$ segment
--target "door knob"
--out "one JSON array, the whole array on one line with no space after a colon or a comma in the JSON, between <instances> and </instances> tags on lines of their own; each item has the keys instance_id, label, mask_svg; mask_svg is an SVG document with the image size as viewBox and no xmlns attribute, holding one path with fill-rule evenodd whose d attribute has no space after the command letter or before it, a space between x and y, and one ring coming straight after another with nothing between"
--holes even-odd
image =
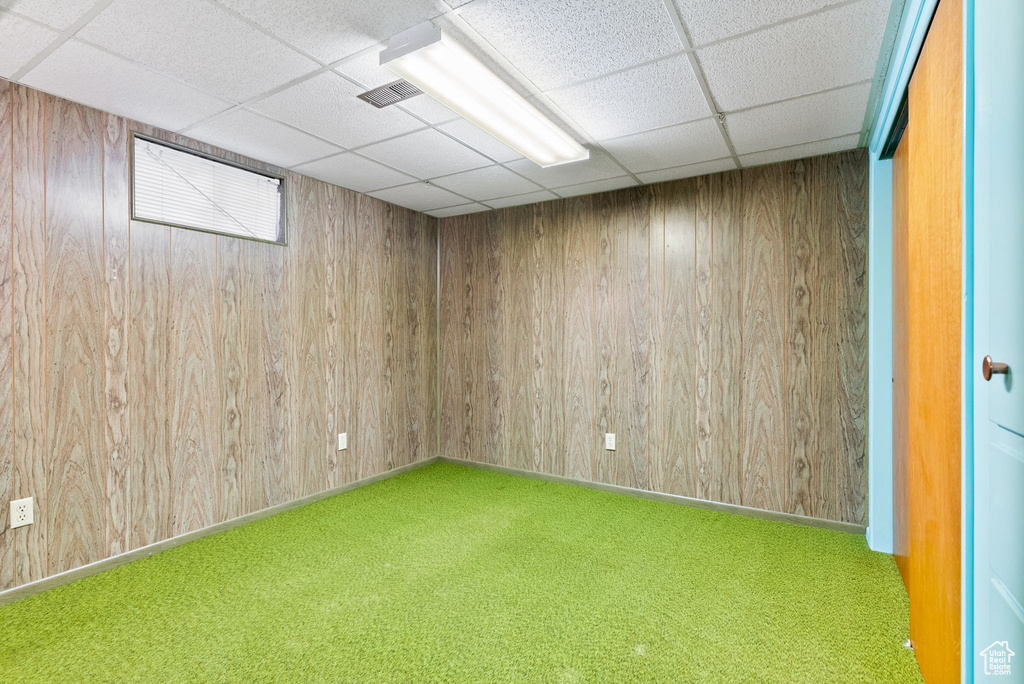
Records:
<instances>
[{"instance_id":1,"label":"door knob","mask_svg":"<svg viewBox=\"0 0 1024 684\"><path fill-rule=\"evenodd\" d=\"M982 367L982 374L985 380L990 381L993 374L1008 374L1009 370L1009 366L1005 363L994 362L990 356L986 355L983 360Z\"/></svg>"}]
</instances>

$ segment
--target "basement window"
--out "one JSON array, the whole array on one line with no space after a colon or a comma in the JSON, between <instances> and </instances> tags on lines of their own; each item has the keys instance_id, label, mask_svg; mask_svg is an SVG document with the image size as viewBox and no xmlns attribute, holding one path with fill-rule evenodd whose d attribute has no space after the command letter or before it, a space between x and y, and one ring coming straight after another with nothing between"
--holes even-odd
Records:
<instances>
[{"instance_id":1,"label":"basement window","mask_svg":"<svg viewBox=\"0 0 1024 684\"><path fill-rule=\"evenodd\" d=\"M132 170L133 219L142 221L279 244L285 244L282 178L162 142L136 135L133 140Z\"/></svg>"}]
</instances>

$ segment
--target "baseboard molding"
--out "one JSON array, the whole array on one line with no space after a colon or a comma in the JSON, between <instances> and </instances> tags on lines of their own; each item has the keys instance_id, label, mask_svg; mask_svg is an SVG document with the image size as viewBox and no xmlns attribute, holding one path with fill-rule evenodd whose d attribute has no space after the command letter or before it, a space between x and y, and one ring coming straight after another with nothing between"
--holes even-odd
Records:
<instances>
[{"instance_id":1,"label":"baseboard molding","mask_svg":"<svg viewBox=\"0 0 1024 684\"><path fill-rule=\"evenodd\" d=\"M441 456L437 460L443 462L467 466L485 470L549 481L576 485L598 490L681 505L732 513L746 516L864 535L866 528L860 525L748 507L638 489L634 488L530 471L521 469Z\"/></svg>"},{"instance_id":2,"label":"baseboard molding","mask_svg":"<svg viewBox=\"0 0 1024 684\"><path fill-rule=\"evenodd\" d=\"M0 593L0 606L19 600L43 591L112 569L206 536L232 529L236 527L386 479L421 467L437 461L436 456L317 493L257 511L148 545L4 591Z\"/></svg>"}]
</instances>

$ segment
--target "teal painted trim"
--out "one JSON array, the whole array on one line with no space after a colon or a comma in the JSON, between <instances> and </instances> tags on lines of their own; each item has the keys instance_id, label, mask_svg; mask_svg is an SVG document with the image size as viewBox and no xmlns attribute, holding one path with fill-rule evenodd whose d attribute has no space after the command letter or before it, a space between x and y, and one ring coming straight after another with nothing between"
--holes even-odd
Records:
<instances>
[{"instance_id":1,"label":"teal painted trim","mask_svg":"<svg viewBox=\"0 0 1024 684\"><path fill-rule=\"evenodd\" d=\"M906 6L901 19L895 46L879 102L878 109L872 120L869 149L876 154L881 148L892 127L901 100L906 91L937 4L939 0L906 0Z\"/></svg>"},{"instance_id":2,"label":"teal painted trim","mask_svg":"<svg viewBox=\"0 0 1024 684\"><path fill-rule=\"evenodd\" d=\"M898 33L907 0L892 0L889 14L881 45L874 76L872 82L859 141L858 147L864 147L868 144L872 125L878 110L882 92L891 63Z\"/></svg>"},{"instance_id":3,"label":"teal painted trim","mask_svg":"<svg viewBox=\"0 0 1024 684\"><path fill-rule=\"evenodd\" d=\"M968 684L974 681L974 514L974 458L975 374L974 370L975 316L974 298L975 236L974 196L975 186L974 162L975 148L975 0L965 0L963 5L964 113L963 158L963 227L962 342L963 346L961 416L962 429L961 482L961 528L962 532L961 569L961 681Z\"/></svg>"},{"instance_id":4,"label":"teal painted trim","mask_svg":"<svg viewBox=\"0 0 1024 684\"><path fill-rule=\"evenodd\" d=\"M868 299L868 528L866 536L869 547L874 551L893 553L893 448L892 349L893 322L892 313L892 161L880 159L872 152L869 163Z\"/></svg>"}]
</instances>

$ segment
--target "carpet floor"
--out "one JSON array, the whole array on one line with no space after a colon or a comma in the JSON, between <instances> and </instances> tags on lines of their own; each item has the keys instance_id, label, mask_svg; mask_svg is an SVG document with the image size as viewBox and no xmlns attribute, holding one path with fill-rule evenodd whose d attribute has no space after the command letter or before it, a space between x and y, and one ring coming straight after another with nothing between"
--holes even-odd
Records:
<instances>
[{"instance_id":1,"label":"carpet floor","mask_svg":"<svg viewBox=\"0 0 1024 684\"><path fill-rule=\"evenodd\" d=\"M670 504L447 464L432 465L190 543L0 608L0 678L4 683L177 682L780 682L921 682L914 655L902 645L908 639L908 600L891 557L870 551L861 536Z\"/></svg>"}]
</instances>

